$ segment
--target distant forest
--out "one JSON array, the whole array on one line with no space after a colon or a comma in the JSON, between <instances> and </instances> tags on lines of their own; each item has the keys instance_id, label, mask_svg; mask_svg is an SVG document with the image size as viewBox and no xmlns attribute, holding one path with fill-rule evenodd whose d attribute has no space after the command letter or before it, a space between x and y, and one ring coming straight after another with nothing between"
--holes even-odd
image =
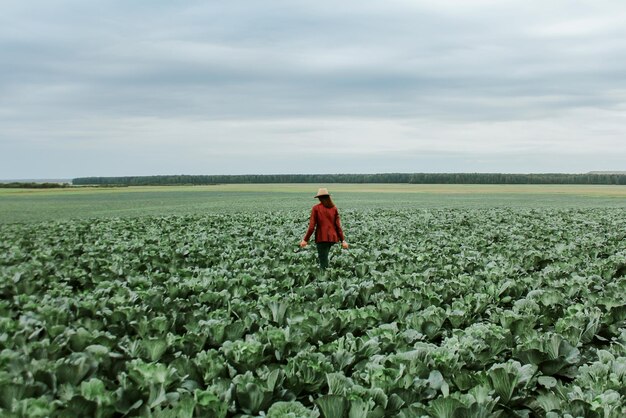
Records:
<instances>
[{"instance_id":1,"label":"distant forest","mask_svg":"<svg viewBox=\"0 0 626 418\"><path fill-rule=\"evenodd\" d=\"M27 182L12 182L8 183L0 183L0 188L38 188L42 189L59 188L66 188L71 186L67 183L53 183L45 182L47 183Z\"/></svg>"},{"instance_id":2,"label":"distant forest","mask_svg":"<svg viewBox=\"0 0 626 418\"><path fill-rule=\"evenodd\" d=\"M512 174L490 173L385 173L381 174L288 174L266 175L170 175L148 176L106 177L86 177L76 178L72 180L73 185L130 186L159 185L201 185L224 184L268 183L315 183L319 184L334 183L388 183L423 184L583 184L626 185L626 174L561 174L557 173L545 174Z\"/></svg>"}]
</instances>

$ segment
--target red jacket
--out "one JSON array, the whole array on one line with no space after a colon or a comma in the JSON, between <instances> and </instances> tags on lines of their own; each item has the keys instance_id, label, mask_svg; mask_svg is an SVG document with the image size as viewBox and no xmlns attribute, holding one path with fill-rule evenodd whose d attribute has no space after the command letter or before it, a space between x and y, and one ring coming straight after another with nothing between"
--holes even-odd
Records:
<instances>
[{"instance_id":1,"label":"red jacket","mask_svg":"<svg viewBox=\"0 0 626 418\"><path fill-rule=\"evenodd\" d=\"M315 242L336 242L344 240L344 235L341 227L339 214L335 205L331 208L327 208L321 203L320 203L312 207L309 226L306 234L303 240L308 242L315 229Z\"/></svg>"}]
</instances>

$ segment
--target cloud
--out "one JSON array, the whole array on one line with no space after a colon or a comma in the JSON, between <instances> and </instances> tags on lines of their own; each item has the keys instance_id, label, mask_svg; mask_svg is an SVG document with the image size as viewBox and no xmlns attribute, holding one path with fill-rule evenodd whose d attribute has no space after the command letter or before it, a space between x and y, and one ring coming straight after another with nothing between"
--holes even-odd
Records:
<instances>
[{"instance_id":1,"label":"cloud","mask_svg":"<svg viewBox=\"0 0 626 418\"><path fill-rule=\"evenodd\" d=\"M253 162L271 155L282 157L273 167L287 170L300 155L315 152L316 147L332 151L339 158L367 161L358 171L369 172L386 164L371 164L378 154L382 161L400 161L407 155L466 155L477 161L483 156L546 152L573 156L572 170L584 170L577 155L595 155L594 169L609 155L625 155L620 134L626 127L623 116L626 94L626 14L617 0L589 3L522 1L347 1L338 3L293 1L239 2L135 2L109 1L83 2L66 0L52 3L8 1L0 18L0 46L5 64L0 67L0 149L1 177L32 177L46 154L41 149L71 149L74 156L89 159L96 150L102 158L119 159L116 149L122 147L138 157L135 169L149 175L167 171L168 167L183 167L206 148L229 161L230 170L241 171L237 156L249 156L251 171L264 169ZM26 163L8 170L8 153L18 154ZM84 168L67 161L64 167L82 176ZM536 159L539 171L553 171L545 159ZM146 163L152 156L165 166ZM103 165L101 175L114 174ZM170 163L160 160L167 153Z\"/></svg>"}]
</instances>

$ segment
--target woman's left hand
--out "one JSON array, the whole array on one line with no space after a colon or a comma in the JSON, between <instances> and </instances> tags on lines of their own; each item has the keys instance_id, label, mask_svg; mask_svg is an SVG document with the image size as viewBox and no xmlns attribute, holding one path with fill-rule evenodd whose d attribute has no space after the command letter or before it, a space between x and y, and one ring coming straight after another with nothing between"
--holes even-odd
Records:
<instances>
[{"instance_id":1,"label":"woman's left hand","mask_svg":"<svg viewBox=\"0 0 626 418\"><path fill-rule=\"evenodd\" d=\"M299 245L302 248L306 247L308 244L308 242L304 240L302 240Z\"/></svg>"},{"instance_id":2,"label":"woman's left hand","mask_svg":"<svg viewBox=\"0 0 626 418\"><path fill-rule=\"evenodd\" d=\"M344 240L343 242L342 240L342 248L344 249L348 249L349 247L348 243Z\"/></svg>"}]
</instances>

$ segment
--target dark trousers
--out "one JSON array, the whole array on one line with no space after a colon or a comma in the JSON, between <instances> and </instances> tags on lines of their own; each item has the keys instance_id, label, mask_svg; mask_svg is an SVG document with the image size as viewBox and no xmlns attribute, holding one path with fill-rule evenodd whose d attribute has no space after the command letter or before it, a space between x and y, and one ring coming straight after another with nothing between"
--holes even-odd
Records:
<instances>
[{"instance_id":1,"label":"dark trousers","mask_svg":"<svg viewBox=\"0 0 626 418\"><path fill-rule=\"evenodd\" d=\"M316 243L318 254L319 263L321 269L326 269L329 264L329 253L331 248L334 243L332 242L320 242Z\"/></svg>"}]
</instances>

